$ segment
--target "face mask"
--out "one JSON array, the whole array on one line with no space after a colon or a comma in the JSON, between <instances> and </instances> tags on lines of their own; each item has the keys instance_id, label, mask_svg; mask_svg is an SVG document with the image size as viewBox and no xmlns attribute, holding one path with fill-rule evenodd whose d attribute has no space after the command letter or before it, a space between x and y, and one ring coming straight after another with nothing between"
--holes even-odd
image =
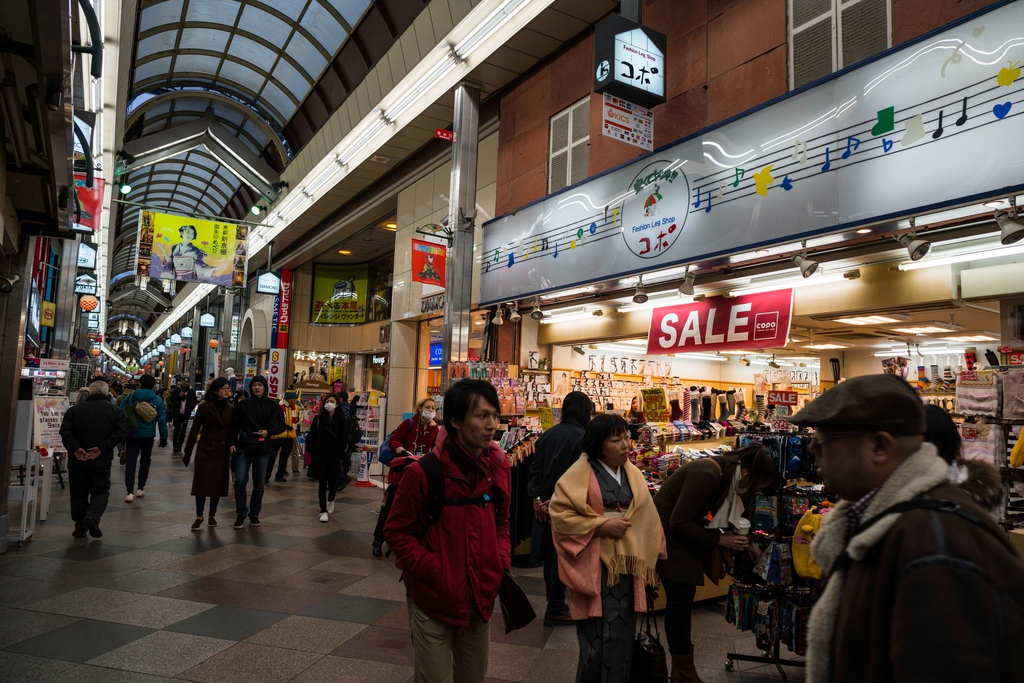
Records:
<instances>
[{"instance_id":1,"label":"face mask","mask_svg":"<svg viewBox=\"0 0 1024 683\"><path fill-rule=\"evenodd\" d=\"M433 420L436 416L436 411L422 411L421 415L428 421Z\"/></svg>"},{"instance_id":2,"label":"face mask","mask_svg":"<svg viewBox=\"0 0 1024 683\"><path fill-rule=\"evenodd\" d=\"M330 413L334 412L337 406L333 403L329 403L331 404L325 404L324 407L325 410Z\"/></svg>"}]
</instances>

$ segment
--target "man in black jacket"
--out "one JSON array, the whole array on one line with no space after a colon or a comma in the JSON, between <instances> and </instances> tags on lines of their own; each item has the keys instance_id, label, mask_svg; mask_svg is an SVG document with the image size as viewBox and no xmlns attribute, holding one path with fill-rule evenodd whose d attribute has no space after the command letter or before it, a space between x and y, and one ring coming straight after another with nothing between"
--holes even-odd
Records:
<instances>
[{"instance_id":1,"label":"man in black jacket","mask_svg":"<svg viewBox=\"0 0 1024 683\"><path fill-rule=\"evenodd\" d=\"M283 414L276 400L268 398L268 385L265 378L258 375L252 381L249 389L252 397L237 403L227 437L231 453L236 456L235 469L235 492L237 516L234 529L243 529L247 515L250 520L250 526L258 526L270 453L271 437L286 430ZM246 504L246 487L252 468L253 490L248 506Z\"/></svg>"},{"instance_id":2,"label":"man in black jacket","mask_svg":"<svg viewBox=\"0 0 1024 683\"><path fill-rule=\"evenodd\" d=\"M186 436L188 422L197 403L197 395L195 390L191 388L187 378L183 377L178 380L178 385L171 391L169 411L173 421L174 430L173 441L173 455L182 456L182 449Z\"/></svg>"},{"instance_id":3,"label":"man in black jacket","mask_svg":"<svg viewBox=\"0 0 1024 683\"><path fill-rule=\"evenodd\" d=\"M109 386L105 378L98 377L89 384L89 397L85 402L72 406L65 414L60 431L63 444L69 456L69 482L71 515L75 525L74 538L85 538L86 531L95 538L103 536L98 524L108 502L113 449L125 436L126 421L124 414L109 401Z\"/></svg>"},{"instance_id":4,"label":"man in black jacket","mask_svg":"<svg viewBox=\"0 0 1024 683\"><path fill-rule=\"evenodd\" d=\"M575 391L568 394L563 402L561 422L544 432L538 440L535 454L531 461L528 494L532 498L536 520L534 524L533 543L544 560L544 577L546 585L547 606L544 618L544 626L572 625L576 624L567 612L565 601L565 586L560 580L548 512L548 506L553 495L557 481L579 457L579 445L594 409L594 405L586 394Z\"/></svg>"}]
</instances>

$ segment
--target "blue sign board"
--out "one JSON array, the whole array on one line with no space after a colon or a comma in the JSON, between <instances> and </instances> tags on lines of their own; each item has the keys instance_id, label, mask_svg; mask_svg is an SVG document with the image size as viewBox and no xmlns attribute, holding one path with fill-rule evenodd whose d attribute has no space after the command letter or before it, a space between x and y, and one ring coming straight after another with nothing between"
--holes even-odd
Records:
<instances>
[{"instance_id":1,"label":"blue sign board","mask_svg":"<svg viewBox=\"0 0 1024 683\"><path fill-rule=\"evenodd\" d=\"M443 342L432 342L429 347L429 362L428 366L430 369L441 368L443 361Z\"/></svg>"}]
</instances>

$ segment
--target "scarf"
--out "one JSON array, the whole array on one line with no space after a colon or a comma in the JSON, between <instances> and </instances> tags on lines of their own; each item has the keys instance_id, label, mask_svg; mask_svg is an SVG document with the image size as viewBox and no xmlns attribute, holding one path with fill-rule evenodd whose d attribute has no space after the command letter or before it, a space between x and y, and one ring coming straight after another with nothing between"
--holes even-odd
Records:
<instances>
[{"instance_id":1,"label":"scarf","mask_svg":"<svg viewBox=\"0 0 1024 683\"><path fill-rule=\"evenodd\" d=\"M826 683L831 679L833 642L845 585L846 573L841 571L831 572L834 562L846 551L854 561L862 561L874 545L884 541L888 532L899 518L899 514L889 515L861 533L854 535L844 548L846 519L853 502L843 500L823 520L821 530L815 535L810 551L816 562L830 574L822 596L813 607L808 622L807 683ZM893 505L913 499L947 481L949 470L948 464L938 456L936 446L926 442L898 468L882 485L863 512L863 519L869 520Z\"/></svg>"},{"instance_id":2,"label":"scarf","mask_svg":"<svg viewBox=\"0 0 1024 683\"><path fill-rule=\"evenodd\" d=\"M663 538L661 522L642 473L631 463L627 462L622 467L633 495L633 501L623 516L632 523L622 539L600 537L600 558L607 570L607 585L615 586L623 574L639 577L649 586L657 585L656 565ZM572 536L589 536L609 518L603 516L603 506L600 499L590 501L598 505L599 509L592 508L588 500L593 475L589 457L584 453L558 481L549 509L554 533Z\"/></svg>"},{"instance_id":3,"label":"scarf","mask_svg":"<svg viewBox=\"0 0 1024 683\"><path fill-rule=\"evenodd\" d=\"M738 465L735 469L735 473L724 502L707 525L707 529L725 529L730 527L738 530L746 507L737 492L738 485L742 478L742 470Z\"/></svg>"}]
</instances>

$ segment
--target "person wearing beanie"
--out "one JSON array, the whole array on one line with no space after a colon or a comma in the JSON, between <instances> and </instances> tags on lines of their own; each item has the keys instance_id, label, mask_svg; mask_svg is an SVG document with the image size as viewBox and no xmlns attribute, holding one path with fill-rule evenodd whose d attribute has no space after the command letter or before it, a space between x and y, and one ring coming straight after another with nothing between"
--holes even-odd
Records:
<instances>
[{"instance_id":1,"label":"person wearing beanie","mask_svg":"<svg viewBox=\"0 0 1024 683\"><path fill-rule=\"evenodd\" d=\"M251 398L241 402L236 406L228 432L227 443L231 454L235 455L235 480L236 516L235 529L242 529L248 516L251 526L260 526L259 514L261 510L266 474L271 452L271 437L286 430L281 410L276 401L268 397L268 382L263 376L257 375L250 383ZM252 494L247 506L246 488L252 470L253 487Z\"/></svg>"},{"instance_id":2,"label":"person wearing beanie","mask_svg":"<svg viewBox=\"0 0 1024 683\"><path fill-rule=\"evenodd\" d=\"M949 481L949 465L924 438L927 422L920 398L903 378L882 374L850 378L822 394L790 419L791 423L816 429L811 446L824 486L842 499L824 519L809 548L815 561L824 571L827 583L808 620L807 683L860 683L864 681L986 681L1019 679L1024 667L1024 617L1024 563L1007 540L1006 534L963 489Z\"/></svg>"},{"instance_id":3,"label":"person wearing beanie","mask_svg":"<svg viewBox=\"0 0 1024 683\"><path fill-rule=\"evenodd\" d=\"M269 483L272 468L276 459L278 463L275 481L279 483L285 483L289 457L291 461L293 474L298 474L299 462L296 440L300 432L300 411L297 405L297 391L287 390L279 404L286 429L282 432L272 437L271 444L270 457L264 482Z\"/></svg>"}]
</instances>

